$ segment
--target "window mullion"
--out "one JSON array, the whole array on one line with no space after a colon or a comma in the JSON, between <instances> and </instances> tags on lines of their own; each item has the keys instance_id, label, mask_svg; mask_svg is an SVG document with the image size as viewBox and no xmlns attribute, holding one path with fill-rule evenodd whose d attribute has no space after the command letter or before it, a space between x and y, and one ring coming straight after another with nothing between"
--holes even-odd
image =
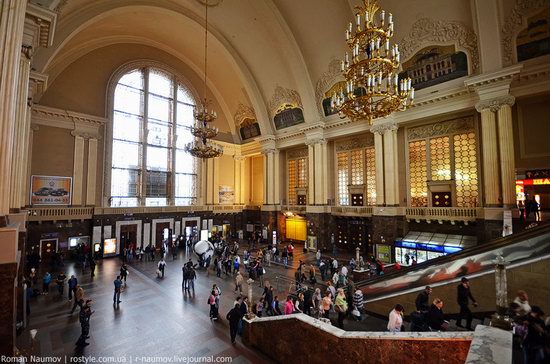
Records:
<instances>
[{"instance_id":1,"label":"window mullion","mask_svg":"<svg viewBox=\"0 0 550 364\"><path fill-rule=\"evenodd\" d=\"M147 178L147 151L148 129L148 106L149 84L149 70L150 69L146 68L143 70L144 74L144 84L143 117L142 135L143 135L141 146L142 150L141 151L142 160L141 161L142 165L141 168L141 185L140 206L146 206Z\"/></svg>"},{"instance_id":2,"label":"window mullion","mask_svg":"<svg viewBox=\"0 0 550 364\"><path fill-rule=\"evenodd\" d=\"M172 109L171 132L170 144L171 158L171 171L170 176L171 180L170 187L171 185L170 197L168 203L171 205L175 205L176 191L176 152L177 135L176 131L177 119L177 81L172 77L173 86L172 88L173 92Z\"/></svg>"}]
</instances>

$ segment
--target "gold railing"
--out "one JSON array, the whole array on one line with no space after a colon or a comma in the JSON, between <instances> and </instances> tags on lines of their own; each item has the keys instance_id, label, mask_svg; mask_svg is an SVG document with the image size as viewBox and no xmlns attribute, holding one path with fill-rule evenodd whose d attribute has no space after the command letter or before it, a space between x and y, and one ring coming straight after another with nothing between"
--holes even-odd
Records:
<instances>
[{"instance_id":1,"label":"gold railing","mask_svg":"<svg viewBox=\"0 0 550 364\"><path fill-rule=\"evenodd\" d=\"M479 215L479 208L442 207L408 207L406 210L406 217L409 219L434 220L469 221L475 221Z\"/></svg>"},{"instance_id":2,"label":"gold railing","mask_svg":"<svg viewBox=\"0 0 550 364\"><path fill-rule=\"evenodd\" d=\"M27 209L29 216L28 221L45 221L68 220L78 220L91 219L94 213L94 207L31 207Z\"/></svg>"},{"instance_id":3,"label":"gold railing","mask_svg":"<svg viewBox=\"0 0 550 364\"><path fill-rule=\"evenodd\" d=\"M353 216L372 216L373 209L372 206L335 206L331 208L332 215Z\"/></svg>"}]
</instances>

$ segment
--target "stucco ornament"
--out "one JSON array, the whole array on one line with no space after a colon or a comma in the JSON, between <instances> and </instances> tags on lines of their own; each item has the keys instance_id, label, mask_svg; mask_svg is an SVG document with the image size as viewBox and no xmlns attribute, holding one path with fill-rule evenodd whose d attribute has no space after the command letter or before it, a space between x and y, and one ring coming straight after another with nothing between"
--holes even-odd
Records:
<instances>
[{"instance_id":1,"label":"stucco ornament","mask_svg":"<svg viewBox=\"0 0 550 364\"><path fill-rule=\"evenodd\" d=\"M247 119L251 119L256 121L256 115L254 110L253 107L240 103L239 104L236 111L234 115L234 120L236 127L240 127L243 122Z\"/></svg>"},{"instance_id":2,"label":"stucco ornament","mask_svg":"<svg viewBox=\"0 0 550 364\"><path fill-rule=\"evenodd\" d=\"M342 151L346 151L355 149L371 147L374 146L374 134L370 133L360 137L355 137L347 140L339 141L335 143L335 148L337 152Z\"/></svg>"},{"instance_id":3,"label":"stucco ornament","mask_svg":"<svg viewBox=\"0 0 550 364\"><path fill-rule=\"evenodd\" d=\"M325 116L323 110L322 103L325 98L325 94L334 84L338 82L345 81L341 71L341 61L337 59L334 59L329 62L328 71L322 74L316 85L316 103L319 115L323 118Z\"/></svg>"},{"instance_id":4,"label":"stucco ornament","mask_svg":"<svg viewBox=\"0 0 550 364\"><path fill-rule=\"evenodd\" d=\"M469 116L467 117L459 118L451 120L410 128L407 131L407 140L412 141L410 140L422 139L452 134L460 132L470 132L475 130L473 117Z\"/></svg>"},{"instance_id":5,"label":"stucco ornament","mask_svg":"<svg viewBox=\"0 0 550 364\"><path fill-rule=\"evenodd\" d=\"M527 27L525 20L526 16L533 14L545 7L550 6L550 0L516 0L516 4L510 15L506 19L501 31L502 35L501 40L502 43L503 59L504 66L511 66L515 61L515 53L514 51L516 43L515 39L518 33L523 29Z\"/></svg>"},{"instance_id":6,"label":"stucco ornament","mask_svg":"<svg viewBox=\"0 0 550 364\"><path fill-rule=\"evenodd\" d=\"M291 104L303 110L301 98L298 92L294 90L285 88L279 85L277 85L271 98L268 105L270 114L272 118L276 115L278 110L281 105Z\"/></svg>"},{"instance_id":7,"label":"stucco ornament","mask_svg":"<svg viewBox=\"0 0 550 364\"><path fill-rule=\"evenodd\" d=\"M409 34L404 37L399 43L399 47L403 60L409 60L419 50L429 44L442 44L455 43L459 49L463 49L467 52L471 69L471 73L474 74L479 70L479 56L477 36L473 29L458 21L439 21L428 18L420 18L413 24Z\"/></svg>"}]
</instances>

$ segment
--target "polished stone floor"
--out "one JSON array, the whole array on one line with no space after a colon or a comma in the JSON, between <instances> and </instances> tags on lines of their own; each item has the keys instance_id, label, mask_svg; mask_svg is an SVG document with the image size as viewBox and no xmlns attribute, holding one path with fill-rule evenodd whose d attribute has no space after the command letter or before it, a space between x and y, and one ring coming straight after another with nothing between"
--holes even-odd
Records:
<instances>
[{"instance_id":1,"label":"polished stone floor","mask_svg":"<svg viewBox=\"0 0 550 364\"><path fill-rule=\"evenodd\" d=\"M38 355L116 357L166 357L174 355L194 357L209 356L231 356L234 362L270 362L263 355L244 346L238 338L236 346L230 343L228 324L225 319L215 322L209 320L209 308L206 301L213 282L222 288L220 316L224 319L226 313L231 309L235 298L233 277L222 274L221 278L216 277L211 271L199 270L194 294L183 293L181 289L182 277L181 267L190 258L182 251L174 262L170 255L167 259L165 277L161 279L156 277L156 262L134 262L130 264L127 285L121 295L122 304L113 307L113 281L118 273L121 263L117 257L98 261L94 278L90 277L89 268L84 271L70 262L65 264L65 275L75 274L85 291L85 297L93 300L90 336L89 345L82 350L75 349L75 343L80 333L80 325L78 319L78 309L71 315L72 301L67 300L67 286L63 298L58 295L54 282L50 287L50 294L31 298L31 313L27 327L19 337L19 347ZM310 263L315 261L314 253L304 253L301 248L295 250L295 259L290 262L288 268L275 263L265 267L267 273L265 278L273 285L282 303L292 285L290 282L300 259ZM345 329L353 331L384 331L387 321L369 316L360 323L350 319L345 321ZM253 294L256 301L263 291L256 281L253 285ZM34 346L29 338L30 329L38 329ZM335 313L331 318L334 325L337 319Z\"/></svg>"}]
</instances>

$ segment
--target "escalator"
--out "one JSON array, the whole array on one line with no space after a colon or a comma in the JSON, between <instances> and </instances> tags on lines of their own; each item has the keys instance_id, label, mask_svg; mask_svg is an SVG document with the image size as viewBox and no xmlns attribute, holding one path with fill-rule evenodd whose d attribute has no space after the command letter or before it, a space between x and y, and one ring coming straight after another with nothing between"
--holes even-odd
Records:
<instances>
[{"instance_id":1,"label":"escalator","mask_svg":"<svg viewBox=\"0 0 550 364\"><path fill-rule=\"evenodd\" d=\"M464 276L472 277L481 276L493 273L497 257L502 256L507 265L508 269L524 265L537 260L550 259L550 224L543 224L506 237L500 238L485 244L466 249L460 252L440 257L409 267L404 267L400 270L359 282L355 282L355 286L363 291L366 302L379 300L415 291L427 285L442 285L455 281Z\"/></svg>"}]
</instances>

